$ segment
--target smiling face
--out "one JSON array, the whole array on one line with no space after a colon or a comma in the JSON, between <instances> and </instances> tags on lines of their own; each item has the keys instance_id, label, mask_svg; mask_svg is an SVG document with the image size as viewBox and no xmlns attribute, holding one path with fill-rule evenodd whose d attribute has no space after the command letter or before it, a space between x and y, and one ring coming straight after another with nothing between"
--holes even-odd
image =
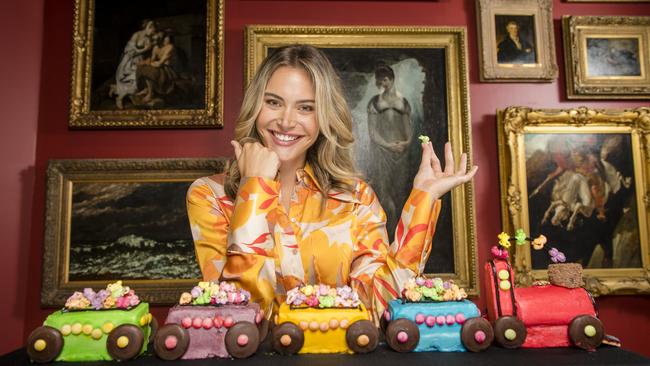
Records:
<instances>
[{"instance_id":1,"label":"smiling face","mask_svg":"<svg viewBox=\"0 0 650 366\"><path fill-rule=\"evenodd\" d=\"M264 145L274 151L279 157L282 166L290 165L297 169L304 166L308 149L316 142L319 134L319 126L317 121L314 86L308 73L304 69L283 66L277 69L270 78L264 93L262 107L256 120L256 128Z\"/></svg>"}]
</instances>

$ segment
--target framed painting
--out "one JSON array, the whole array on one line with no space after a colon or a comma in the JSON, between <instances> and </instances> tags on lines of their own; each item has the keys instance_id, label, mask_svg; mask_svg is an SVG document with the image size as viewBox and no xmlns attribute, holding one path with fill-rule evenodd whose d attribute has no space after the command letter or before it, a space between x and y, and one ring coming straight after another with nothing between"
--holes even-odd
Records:
<instances>
[{"instance_id":1,"label":"framed painting","mask_svg":"<svg viewBox=\"0 0 650 366\"><path fill-rule=\"evenodd\" d=\"M142 0L135 2L127 0L104 1L90 0L75 0L72 77L70 103L69 127L76 129L117 128L209 128L222 127L223 104L224 12L224 0Z\"/></svg>"},{"instance_id":2,"label":"framed painting","mask_svg":"<svg viewBox=\"0 0 650 366\"><path fill-rule=\"evenodd\" d=\"M562 20L565 52L567 97L571 99L650 99L650 17L608 16L564 16Z\"/></svg>"},{"instance_id":3,"label":"framed painting","mask_svg":"<svg viewBox=\"0 0 650 366\"><path fill-rule=\"evenodd\" d=\"M552 21L552 0L522 0L515 2L507 0L476 0L479 41L479 53L480 77L481 81L506 82L532 81L537 82L551 82L557 78L558 68L556 63Z\"/></svg>"},{"instance_id":4,"label":"framed painting","mask_svg":"<svg viewBox=\"0 0 650 366\"><path fill-rule=\"evenodd\" d=\"M650 108L623 110L595 110L584 107L569 110L535 109L524 107L511 107L498 112L498 129L502 208L502 217L506 232L522 229L534 236L542 234L548 237L549 245L563 252L569 262L581 263L584 269L585 286L593 295L626 294L650 294L650 247L648 239L648 172L650 152ZM517 247L515 254L515 268L519 282L528 286L535 280L544 280L549 262L546 250L532 250L528 244Z\"/></svg>"},{"instance_id":5,"label":"framed painting","mask_svg":"<svg viewBox=\"0 0 650 366\"><path fill-rule=\"evenodd\" d=\"M71 292L86 287L103 287L107 283L121 280L135 289L144 300L154 304L172 304L177 302L179 294L202 278L195 256L193 242L185 207L185 196L190 184L196 179L223 170L226 160L184 159L152 159L148 160L50 160L47 172L47 196L41 301L44 306L62 306Z\"/></svg>"},{"instance_id":6,"label":"framed painting","mask_svg":"<svg viewBox=\"0 0 650 366\"><path fill-rule=\"evenodd\" d=\"M340 76L354 120L353 131L355 138L355 163L377 193L388 218L387 226L388 234L392 238L400 214L411 188L412 180L420 163L421 149L416 136L425 135L430 137L436 151L442 153L445 141L450 141L456 157L463 151L471 155L470 118L469 113L465 30L461 28L408 27L326 26L306 26L254 25L247 27L245 42L246 52L245 81L249 81L265 56L279 47L300 42L318 46L328 57ZM424 271L454 280L473 294L478 292L473 199L473 187L470 183L443 197L442 211L438 222L431 255ZM387 82L403 97L394 108L381 108L376 104L380 94L388 90Z\"/></svg>"}]
</instances>

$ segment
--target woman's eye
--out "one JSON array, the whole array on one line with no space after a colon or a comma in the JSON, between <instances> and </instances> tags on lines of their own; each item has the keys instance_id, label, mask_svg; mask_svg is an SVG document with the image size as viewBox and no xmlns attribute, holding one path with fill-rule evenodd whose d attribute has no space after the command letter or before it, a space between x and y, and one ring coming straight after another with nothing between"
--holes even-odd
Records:
<instances>
[{"instance_id":1,"label":"woman's eye","mask_svg":"<svg viewBox=\"0 0 650 366\"><path fill-rule=\"evenodd\" d=\"M267 99L266 102L266 104L272 107L278 107L280 106L280 102L274 99Z\"/></svg>"},{"instance_id":2,"label":"woman's eye","mask_svg":"<svg viewBox=\"0 0 650 366\"><path fill-rule=\"evenodd\" d=\"M299 110L305 112L313 112L314 110L314 106L310 105L301 105L300 107L299 105Z\"/></svg>"}]
</instances>

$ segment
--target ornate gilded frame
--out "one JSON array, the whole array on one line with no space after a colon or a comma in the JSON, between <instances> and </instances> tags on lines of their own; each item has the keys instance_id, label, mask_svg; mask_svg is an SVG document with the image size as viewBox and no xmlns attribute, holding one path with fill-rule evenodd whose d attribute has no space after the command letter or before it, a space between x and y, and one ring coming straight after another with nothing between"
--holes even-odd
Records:
<instances>
[{"instance_id":1,"label":"ornate gilded frame","mask_svg":"<svg viewBox=\"0 0 650 366\"><path fill-rule=\"evenodd\" d=\"M46 306L62 306L72 293L86 287L101 288L105 287L107 281L87 280L71 280L69 275L73 212L72 207L74 188L75 184L90 183L108 184L131 183L190 183L197 178L210 175L222 170L225 165L225 159L115 159L97 160L93 159L81 160L51 160L48 165L44 247L42 269L41 305ZM144 279L132 280L124 279L125 284L133 288L145 300L154 304L172 304L177 302L179 294L192 286L199 279ZM112 282L123 278L115 278Z\"/></svg>"},{"instance_id":2,"label":"ornate gilded frame","mask_svg":"<svg viewBox=\"0 0 650 366\"><path fill-rule=\"evenodd\" d=\"M648 215L650 186L648 177L650 160L650 109L642 108L623 110L608 109L597 110L584 107L566 110L552 109L534 109L526 107L511 107L497 112L502 212L502 220L505 232L514 232L514 229L521 228L528 232L530 227L528 193L524 136L529 133L578 133L605 134L609 133L628 134L631 138L632 163L634 172L635 188L634 196L636 201L639 227L641 267L636 268L612 268L584 269L585 286L593 295L632 294L650 294L650 245L648 239ZM517 282L523 285L530 285L533 281L546 279L546 270L536 270L532 268L530 245L517 246L514 259Z\"/></svg>"},{"instance_id":3,"label":"ornate gilded frame","mask_svg":"<svg viewBox=\"0 0 650 366\"><path fill-rule=\"evenodd\" d=\"M206 20L207 18L205 41L206 48L204 98L204 109L143 109L121 110L91 110L91 86L95 9L95 0L75 0L73 35L73 48L71 86L69 118L69 127L75 129L178 128L221 128L223 124L223 91L224 39L224 0L206 0Z\"/></svg>"},{"instance_id":4,"label":"ornate gilded frame","mask_svg":"<svg viewBox=\"0 0 650 366\"><path fill-rule=\"evenodd\" d=\"M246 27L245 42L245 83L249 82L263 59L271 49L300 42L320 47L337 48L440 48L445 50L447 107L448 119L448 139L451 143L454 154L458 157L462 151L467 152L471 161L471 132L468 85L466 46L466 29L458 27L407 27L393 26L389 27L357 26L303 26L281 25L251 25ZM479 291L475 232L473 184L468 182L463 188L455 189L451 195L452 206L454 273L435 273L436 276L453 279L459 285L466 288L469 294L477 295Z\"/></svg>"},{"instance_id":5,"label":"ornate gilded frame","mask_svg":"<svg viewBox=\"0 0 650 366\"><path fill-rule=\"evenodd\" d=\"M551 82L557 78L558 72L558 67L556 63L555 46L552 19L553 21L552 0L521 0L514 2L507 0L476 0L479 49L480 80L484 82ZM532 16L534 20L534 46L537 56L535 63L525 64L509 64L497 62L497 51L496 23L495 18L497 16Z\"/></svg>"},{"instance_id":6,"label":"ornate gilded frame","mask_svg":"<svg viewBox=\"0 0 650 366\"><path fill-rule=\"evenodd\" d=\"M568 99L650 99L650 51L650 17L612 16L562 16L564 48L566 67L566 86ZM613 38L633 38L638 39L640 75L636 76L595 76L591 78L588 74L587 39L592 37Z\"/></svg>"}]
</instances>

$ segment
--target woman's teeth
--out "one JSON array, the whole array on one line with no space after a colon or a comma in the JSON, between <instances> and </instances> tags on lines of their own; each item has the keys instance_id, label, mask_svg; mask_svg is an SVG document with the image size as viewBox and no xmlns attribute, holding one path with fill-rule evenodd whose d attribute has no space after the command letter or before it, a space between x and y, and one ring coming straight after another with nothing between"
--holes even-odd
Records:
<instances>
[{"instance_id":1,"label":"woman's teeth","mask_svg":"<svg viewBox=\"0 0 650 366\"><path fill-rule=\"evenodd\" d=\"M274 136L280 140L283 141L292 141L297 139L298 137L299 136L294 136L281 134L276 132L273 132Z\"/></svg>"}]
</instances>

